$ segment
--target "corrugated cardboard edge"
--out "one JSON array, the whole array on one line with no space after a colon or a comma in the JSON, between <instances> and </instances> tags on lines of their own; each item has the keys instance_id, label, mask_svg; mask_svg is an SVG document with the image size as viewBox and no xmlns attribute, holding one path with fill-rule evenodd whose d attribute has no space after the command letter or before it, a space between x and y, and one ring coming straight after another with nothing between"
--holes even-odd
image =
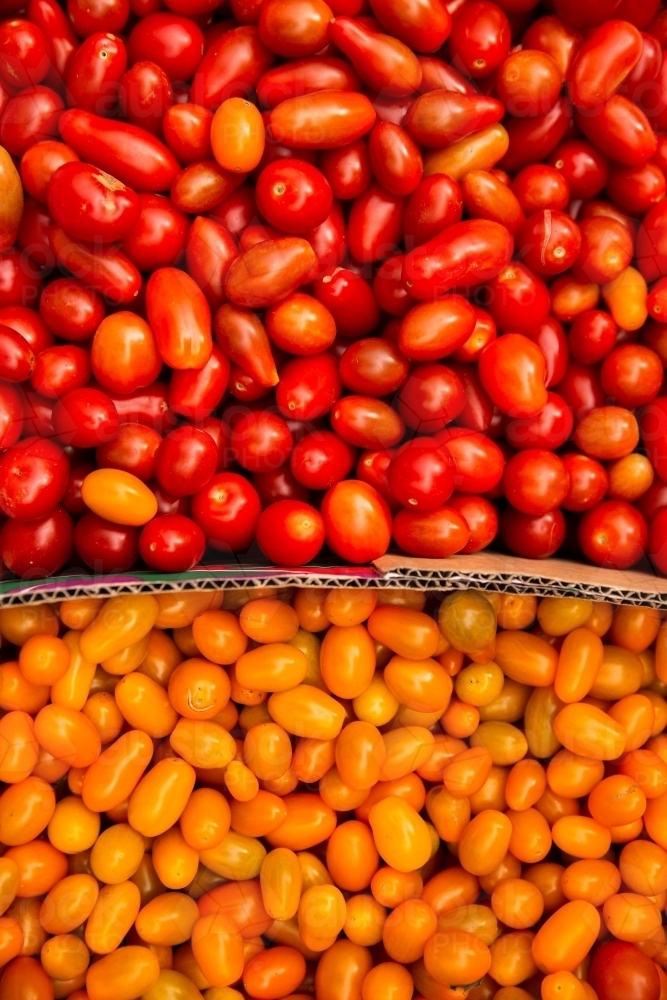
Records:
<instances>
[{"instance_id":1,"label":"corrugated cardboard edge","mask_svg":"<svg viewBox=\"0 0 667 1000\"><path fill-rule=\"evenodd\" d=\"M476 588L492 591L547 596L582 597L593 600L667 609L667 579L648 572L613 570L559 559L529 560L496 553L481 552L471 556L454 556L444 560L434 560L385 555L374 563L384 580L391 578L396 586L403 586L442 590Z\"/></svg>"},{"instance_id":2,"label":"corrugated cardboard edge","mask_svg":"<svg viewBox=\"0 0 667 1000\"><path fill-rule=\"evenodd\" d=\"M595 600L667 610L667 579L648 572L611 570L557 559L535 561L483 551L474 555L455 556L445 560L433 560L387 555L364 567L312 566L300 569L265 566L219 565L202 567L182 574L129 573L104 576L75 574L36 581L0 580L0 607L62 600L85 596L109 597L117 594L177 592L274 587L356 587L405 588L441 591L474 587L483 590L547 596L577 596Z\"/></svg>"}]
</instances>

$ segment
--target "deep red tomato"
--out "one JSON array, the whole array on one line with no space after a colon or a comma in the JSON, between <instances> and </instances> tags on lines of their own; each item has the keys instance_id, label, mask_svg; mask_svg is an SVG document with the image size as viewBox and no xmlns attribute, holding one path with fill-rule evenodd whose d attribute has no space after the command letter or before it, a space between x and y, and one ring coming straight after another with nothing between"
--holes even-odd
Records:
<instances>
[{"instance_id":1,"label":"deep red tomato","mask_svg":"<svg viewBox=\"0 0 667 1000\"><path fill-rule=\"evenodd\" d=\"M96 450L97 466L122 469L136 476L144 482L150 481L155 475L156 453L161 442L161 437L155 429L139 423L125 423L120 425L118 432L112 440L99 446Z\"/></svg>"},{"instance_id":2,"label":"deep red tomato","mask_svg":"<svg viewBox=\"0 0 667 1000\"><path fill-rule=\"evenodd\" d=\"M35 355L53 344L54 340L53 336L33 309L18 305L0 307L0 324L7 326L21 335L30 345Z\"/></svg>"},{"instance_id":3,"label":"deep red tomato","mask_svg":"<svg viewBox=\"0 0 667 1000\"><path fill-rule=\"evenodd\" d=\"M29 147L38 142L54 138L58 135L59 123L64 104L58 93L49 87L41 85L27 87L15 95L7 103L0 124L0 143L14 156L21 157Z\"/></svg>"},{"instance_id":4,"label":"deep red tomato","mask_svg":"<svg viewBox=\"0 0 667 1000\"><path fill-rule=\"evenodd\" d=\"M192 77L202 57L204 49L204 40L202 32L195 20L167 11L161 11L144 17L133 27L128 40L128 54L132 63L142 60L151 60L163 69L171 81L187 81Z\"/></svg>"},{"instance_id":5,"label":"deep red tomato","mask_svg":"<svg viewBox=\"0 0 667 1000\"><path fill-rule=\"evenodd\" d=\"M293 437L287 424L281 416L267 411L256 411L241 417L232 427L231 444L236 460L247 470L253 472L269 471L283 465L288 459L293 447Z\"/></svg>"},{"instance_id":6,"label":"deep red tomato","mask_svg":"<svg viewBox=\"0 0 667 1000\"><path fill-rule=\"evenodd\" d=\"M334 553L348 562L360 565L378 558L386 552L391 541L392 525L389 508L378 492L370 485L358 480L345 480L335 485L326 493L321 505L321 513L324 519L327 543Z\"/></svg>"},{"instance_id":7,"label":"deep red tomato","mask_svg":"<svg viewBox=\"0 0 667 1000\"><path fill-rule=\"evenodd\" d=\"M380 312L374 297L371 286L358 274L346 268L336 268L331 272L327 272L314 283L314 292L317 299L328 308L334 318L339 336L355 339L369 335L377 325L380 319Z\"/></svg>"},{"instance_id":8,"label":"deep red tomato","mask_svg":"<svg viewBox=\"0 0 667 1000\"><path fill-rule=\"evenodd\" d=\"M648 546L647 553L656 570L663 576L667 574L667 511L663 506L655 515L650 523Z\"/></svg>"},{"instance_id":9,"label":"deep red tomato","mask_svg":"<svg viewBox=\"0 0 667 1000\"><path fill-rule=\"evenodd\" d=\"M73 278L57 278L46 286L40 297L39 308L41 318L53 334L68 340L86 340L92 336L104 317L105 309L102 297L95 291L87 287L83 282Z\"/></svg>"},{"instance_id":10,"label":"deep red tomato","mask_svg":"<svg viewBox=\"0 0 667 1000\"><path fill-rule=\"evenodd\" d=\"M67 12L70 20L79 36L85 37L97 31L114 32L121 32L125 26L130 13L130 5L129 0L67 0Z\"/></svg>"},{"instance_id":11,"label":"deep red tomato","mask_svg":"<svg viewBox=\"0 0 667 1000\"><path fill-rule=\"evenodd\" d=\"M342 394L342 386L338 370L338 364L332 355L325 353L301 358L294 358L282 367L280 374L280 381L276 389L276 403L282 415L287 418L303 421L311 421L323 416L330 410Z\"/></svg>"},{"instance_id":12,"label":"deep red tomato","mask_svg":"<svg viewBox=\"0 0 667 1000\"><path fill-rule=\"evenodd\" d=\"M138 197L132 190L110 175L88 164L77 162L68 162L59 167L51 177L47 191L49 211L55 222L59 225L72 237L93 243L121 242L130 232L139 218L140 206Z\"/></svg>"},{"instance_id":13,"label":"deep red tomato","mask_svg":"<svg viewBox=\"0 0 667 1000\"><path fill-rule=\"evenodd\" d=\"M565 541L566 529L565 519L560 509L554 509L542 515L535 516L521 512L509 506L502 513L500 519L500 537L509 550L516 555L532 559L543 559L554 555Z\"/></svg>"},{"instance_id":14,"label":"deep red tomato","mask_svg":"<svg viewBox=\"0 0 667 1000\"><path fill-rule=\"evenodd\" d=\"M63 450L54 442L36 437L26 437L6 451L0 460L0 509L9 516L27 521L43 517L61 501L67 487L69 472L69 462Z\"/></svg>"},{"instance_id":15,"label":"deep red tomato","mask_svg":"<svg viewBox=\"0 0 667 1000\"><path fill-rule=\"evenodd\" d=\"M214 344L209 358L202 368L174 371L171 376L168 395L169 406L174 413L187 419L200 421L208 417L223 399L230 379L230 363L218 346Z\"/></svg>"},{"instance_id":16,"label":"deep red tomato","mask_svg":"<svg viewBox=\"0 0 667 1000\"><path fill-rule=\"evenodd\" d=\"M500 65L508 53L511 40L510 24L501 8L484 0L475 0L464 5L454 19L449 41L450 50L463 66L466 73L474 78L487 76Z\"/></svg>"},{"instance_id":17,"label":"deep red tomato","mask_svg":"<svg viewBox=\"0 0 667 1000\"><path fill-rule=\"evenodd\" d=\"M573 428L573 417L571 409L562 397L554 392L548 392L546 405L532 417L518 418L507 421L505 432L506 440L516 449L537 448L557 449L569 439Z\"/></svg>"},{"instance_id":18,"label":"deep red tomato","mask_svg":"<svg viewBox=\"0 0 667 1000\"><path fill-rule=\"evenodd\" d=\"M460 551L463 555L479 551L491 544L498 532L498 513L493 503L484 497L462 493L455 493L447 502L448 508L457 512L463 519L467 525L471 535L464 547Z\"/></svg>"},{"instance_id":19,"label":"deep red tomato","mask_svg":"<svg viewBox=\"0 0 667 1000\"><path fill-rule=\"evenodd\" d=\"M255 194L258 209L268 223L285 232L297 234L304 233L320 225L330 213L333 201L333 195L328 181L322 172L311 164L299 159L280 159L266 166L257 179Z\"/></svg>"},{"instance_id":20,"label":"deep red tomato","mask_svg":"<svg viewBox=\"0 0 667 1000\"><path fill-rule=\"evenodd\" d=\"M618 940L613 940L600 945L595 953L590 969L589 979L600 1000L657 1000L660 996L660 979L654 963L634 944Z\"/></svg>"},{"instance_id":21,"label":"deep red tomato","mask_svg":"<svg viewBox=\"0 0 667 1000\"><path fill-rule=\"evenodd\" d=\"M389 486L388 472L391 461L395 453L395 449L385 449L378 451L365 451L359 458L356 469L356 477L374 487L392 510L398 509L398 505Z\"/></svg>"},{"instance_id":22,"label":"deep red tomato","mask_svg":"<svg viewBox=\"0 0 667 1000\"><path fill-rule=\"evenodd\" d=\"M463 550L470 540L470 531L464 518L455 510L446 506L429 511L400 510L395 516L393 524L393 537L401 550L411 555L427 558L436 558L443 559Z\"/></svg>"},{"instance_id":23,"label":"deep red tomato","mask_svg":"<svg viewBox=\"0 0 667 1000\"><path fill-rule=\"evenodd\" d=\"M453 492L455 483L455 464L447 448L439 443L435 438L418 437L408 442L398 449L391 461L388 471L388 481L390 489L395 499L404 506L413 510L432 510L443 505Z\"/></svg>"},{"instance_id":24,"label":"deep red tomato","mask_svg":"<svg viewBox=\"0 0 667 1000\"><path fill-rule=\"evenodd\" d=\"M355 450L346 442L330 431L322 430L307 434L296 443L290 457L290 469L296 481L309 489L326 490L345 478L353 467L355 458Z\"/></svg>"},{"instance_id":25,"label":"deep red tomato","mask_svg":"<svg viewBox=\"0 0 667 1000\"><path fill-rule=\"evenodd\" d=\"M346 348L340 359L340 377L344 385L353 392L376 396L385 396L398 390L408 374L408 362L395 345L390 341L383 338L375 337L358 340Z\"/></svg>"},{"instance_id":26,"label":"deep red tomato","mask_svg":"<svg viewBox=\"0 0 667 1000\"><path fill-rule=\"evenodd\" d=\"M139 214L136 222L123 241L123 251L138 269L146 272L162 267L169 267L176 263L185 249L189 226L188 216L178 211L169 199L161 195L148 193L138 195Z\"/></svg>"},{"instance_id":27,"label":"deep red tomato","mask_svg":"<svg viewBox=\"0 0 667 1000\"><path fill-rule=\"evenodd\" d=\"M79 389L87 385L91 376L90 356L87 350L75 345L59 345L43 349L37 356L31 379L32 387L39 393L49 398L59 398L72 390Z\"/></svg>"},{"instance_id":28,"label":"deep red tomato","mask_svg":"<svg viewBox=\"0 0 667 1000\"><path fill-rule=\"evenodd\" d=\"M489 282L489 310L500 332L526 333L540 324L546 319L550 308L550 297L546 284L523 264L513 261Z\"/></svg>"},{"instance_id":29,"label":"deep red tomato","mask_svg":"<svg viewBox=\"0 0 667 1000\"><path fill-rule=\"evenodd\" d=\"M579 543L584 554L593 564L618 569L626 569L638 562L646 551L648 536L648 529L644 518L637 509L624 501L608 500L585 512L580 522L578 532Z\"/></svg>"},{"instance_id":30,"label":"deep red tomato","mask_svg":"<svg viewBox=\"0 0 667 1000\"><path fill-rule=\"evenodd\" d=\"M119 85L127 66L127 52L122 38L104 31L96 31L86 38L74 53L68 64L66 79L69 106L100 115L110 115L117 109Z\"/></svg>"},{"instance_id":31,"label":"deep red tomato","mask_svg":"<svg viewBox=\"0 0 667 1000\"><path fill-rule=\"evenodd\" d=\"M147 130L156 135L161 135L163 118L166 110L174 104L174 96L169 78L165 71L153 61L143 60L134 63L130 69L125 72L120 82L119 95L120 107L126 119L133 124Z\"/></svg>"},{"instance_id":32,"label":"deep red tomato","mask_svg":"<svg viewBox=\"0 0 667 1000\"><path fill-rule=\"evenodd\" d=\"M285 499L272 504L263 511L257 523L256 533L257 541L264 555L277 565L290 566L304 565L316 558L322 548L325 538L324 520L316 508L299 500Z\"/></svg>"},{"instance_id":33,"label":"deep red tomato","mask_svg":"<svg viewBox=\"0 0 667 1000\"><path fill-rule=\"evenodd\" d=\"M185 572L190 570L200 562L207 544L203 531L193 520L180 514L167 514L156 517L143 527L139 540L139 554L147 565L162 572Z\"/></svg>"},{"instance_id":34,"label":"deep red tomato","mask_svg":"<svg viewBox=\"0 0 667 1000\"><path fill-rule=\"evenodd\" d=\"M72 465L68 478L67 486L62 498L62 504L71 515L80 516L87 512L88 508L82 497L81 490L84 478L98 466L90 462L80 462Z\"/></svg>"},{"instance_id":35,"label":"deep red tomato","mask_svg":"<svg viewBox=\"0 0 667 1000\"><path fill-rule=\"evenodd\" d=\"M19 333L4 324L0 324L0 378L15 382L21 382L30 377L35 365L35 355L28 341Z\"/></svg>"},{"instance_id":36,"label":"deep red tomato","mask_svg":"<svg viewBox=\"0 0 667 1000\"><path fill-rule=\"evenodd\" d=\"M398 411L407 425L417 431L427 434L434 433L441 430L462 412L466 399L464 386L454 370L442 365L430 364L415 367L408 376L401 389L398 398Z\"/></svg>"},{"instance_id":37,"label":"deep red tomato","mask_svg":"<svg viewBox=\"0 0 667 1000\"><path fill-rule=\"evenodd\" d=\"M156 452L155 475L161 486L175 496L184 496L196 493L210 481L215 473L218 459L218 450L212 437L204 430L187 425L183 425L166 435Z\"/></svg>"},{"instance_id":38,"label":"deep red tomato","mask_svg":"<svg viewBox=\"0 0 667 1000\"><path fill-rule=\"evenodd\" d=\"M52 509L50 513L34 520L24 521L11 518L6 521L0 533L0 553L3 563L11 572L24 579L37 579L52 575L62 568L70 557L73 543L73 526L71 516L60 506Z\"/></svg>"},{"instance_id":39,"label":"deep red tomato","mask_svg":"<svg viewBox=\"0 0 667 1000\"><path fill-rule=\"evenodd\" d=\"M485 493L495 488L501 480L506 459L497 444L484 435L474 431L461 428L447 428L436 435L436 439L447 449L453 460L455 468L454 481L456 489L464 493Z\"/></svg>"},{"instance_id":40,"label":"deep red tomato","mask_svg":"<svg viewBox=\"0 0 667 1000\"><path fill-rule=\"evenodd\" d=\"M257 492L248 480L238 474L230 472L220 472L201 490L193 496L191 503L192 516L202 529L208 541L214 548L226 551L239 552L245 551L250 545L253 539L257 521L261 511L261 504Z\"/></svg>"},{"instance_id":41,"label":"deep red tomato","mask_svg":"<svg viewBox=\"0 0 667 1000\"><path fill-rule=\"evenodd\" d=\"M139 531L136 527L115 524L104 519L89 510L80 519L75 526L73 539L76 551L84 564L97 574L119 572L123 572L131 568L138 558L138 545Z\"/></svg>"},{"instance_id":42,"label":"deep red tomato","mask_svg":"<svg viewBox=\"0 0 667 1000\"><path fill-rule=\"evenodd\" d=\"M92 448L112 439L117 432L119 424L118 412L112 400L106 393L94 388L78 388L67 392L57 403L53 411L53 424L55 433L64 443L83 448Z\"/></svg>"},{"instance_id":43,"label":"deep red tomato","mask_svg":"<svg viewBox=\"0 0 667 1000\"><path fill-rule=\"evenodd\" d=\"M310 491L297 480L287 464L277 469L262 473L252 474L251 481L258 493L263 508L282 500L297 500L308 502L310 498Z\"/></svg>"},{"instance_id":44,"label":"deep red tomato","mask_svg":"<svg viewBox=\"0 0 667 1000\"><path fill-rule=\"evenodd\" d=\"M569 331L568 339L570 351L575 360L583 364L595 364L603 359L613 349L617 338L618 328L612 316L608 313L601 310L593 309L585 312L576 317Z\"/></svg>"},{"instance_id":45,"label":"deep red tomato","mask_svg":"<svg viewBox=\"0 0 667 1000\"><path fill-rule=\"evenodd\" d=\"M569 486L569 478L562 460L556 455L549 451L537 449L527 449L513 456L505 466L503 482L506 497L515 508L524 513L534 515L542 515L560 506L567 495Z\"/></svg>"},{"instance_id":46,"label":"deep red tomato","mask_svg":"<svg viewBox=\"0 0 667 1000\"><path fill-rule=\"evenodd\" d=\"M648 347L638 344L624 344L614 348L605 358L600 369L600 378L603 389L618 405L634 409L650 403L659 393L664 380L664 369L660 356Z\"/></svg>"},{"instance_id":47,"label":"deep red tomato","mask_svg":"<svg viewBox=\"0 0 667 1000\"><path fill-rule=\"evenodd\" d=\"M16 18L0 24L0 76L4 85L11 89L28 87L41 82L49 72L49 49L47 39L37 25L27 20Z\"/></svg>"}]
</instances>

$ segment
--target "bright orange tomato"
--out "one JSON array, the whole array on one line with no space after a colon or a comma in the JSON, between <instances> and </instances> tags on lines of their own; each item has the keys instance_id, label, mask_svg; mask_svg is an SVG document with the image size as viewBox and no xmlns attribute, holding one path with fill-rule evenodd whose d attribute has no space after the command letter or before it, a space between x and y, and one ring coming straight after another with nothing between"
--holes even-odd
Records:
<instances>
[{"instance_id":1,"label":"bright orange tomato","mask_svg":"<svg viewBox=\"0 0 667 1000\"><path fill-rule=\"evenodd\" d=\"M211 144L216 161L226 170L244 174L250 172L259 164L264 150L265 134L264 124L261 114L254 104L240 97L231 97L224 101L218 108L211 123Z\"/></svg>"},{"instance_id":2,"label":"bright orange tomato","mask_svg":"<svg viewBox=\"0 0 667 1000\"><path fill-rule=\"evenodd\" d=\"M566 903L550 916L538 931L532 944L532 954L538 968L545 973L564 971L572 972L586 956L597 938L600 927L600 914L590 902L583 900L575 900Z\"/></svg>"}]
</instances>

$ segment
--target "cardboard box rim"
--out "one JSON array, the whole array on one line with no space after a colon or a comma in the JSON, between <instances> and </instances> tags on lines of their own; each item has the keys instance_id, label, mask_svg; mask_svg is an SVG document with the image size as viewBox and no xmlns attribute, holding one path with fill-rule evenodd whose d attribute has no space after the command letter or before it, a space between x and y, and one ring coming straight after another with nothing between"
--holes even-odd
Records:
<instances>
[{"instance_id":1,"label":"cardboard box rim","mask_svg":"<svg viewBox=\"0 0 667 1000\"><path fill-rule=\"evenodd\" d=\"M113 596L117 594L178 592L225 589L249 589L269 587L356 587L405 588L438 591L473 588L490 591L547 596L566 596L667 610L667 579L648 572L611 570L557 559L535 561L494 553L481 552L475 555L455 556L443 561L387 555L364 567L330 566L291 568L223 564L200 567L190 572L177 574L130 572L122 574L85 576L80 573L32 581L0 580L0 607L58 601L85 596Z\"/></svg>"}]
</instances>

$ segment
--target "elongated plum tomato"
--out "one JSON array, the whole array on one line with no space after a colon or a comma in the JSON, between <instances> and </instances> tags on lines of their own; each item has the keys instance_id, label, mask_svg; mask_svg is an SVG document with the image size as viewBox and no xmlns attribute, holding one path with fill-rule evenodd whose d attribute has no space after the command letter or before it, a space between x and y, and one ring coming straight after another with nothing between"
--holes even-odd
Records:
<instances>
[{"instance_id":1,"label":"elongated plum tomato","mask_svg":"<svg viewBox=\"0 0 667 1000\"><path fill-rule=\"evenodd\" d=\"M379 557L387 551L391 537L391 518L388 506L374 487L360 480L344 480L331 488L323 498L321 510L324 521L327 545L337 554L349 562L360 564Z\"/></svg>"},{"instance_id":2,"label":"elongated plum tomato","mask_svg":"<svg viewBox=\"0 0 667 1000\"><path fill-rule=\"evenodd\" d=\"M502 412L514 417L533 417L546 405L548 398L546 384L546 362L543 352L532 340L520 334L509 333L487 345L479 357L479 372L483 387Z\"/></svg>"}]
</instances>

